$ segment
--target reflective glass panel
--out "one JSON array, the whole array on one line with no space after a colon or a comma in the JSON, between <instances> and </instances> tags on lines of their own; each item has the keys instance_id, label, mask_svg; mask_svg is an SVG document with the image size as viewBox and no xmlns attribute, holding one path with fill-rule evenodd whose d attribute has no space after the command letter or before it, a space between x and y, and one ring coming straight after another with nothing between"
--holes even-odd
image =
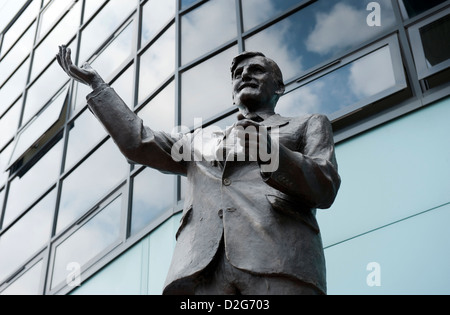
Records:
<instances>
[{"instance_id":1,"label":"reflective glass panel","mask_svg":"<svg viewBox=\"0 0 450 315\"><path fill-rule=\"evenodd\" d=\"M152 130L163 131L171 133L173 130L175 119L175 87L174 83L172 83L168 86L147 104L143 109L138 112L138 116L144 121L144 125L149 126Z\"/></svg>"},{"instance_id":2,"label":"reflective glass panel","mask_svg":"<svg viewBox=\"0 0 450 315\"><path fill-rule=\"evenodd\" d=\"M425 0L427 1L421 0L403 0L399 2L402 8L404 18L412 18L438 5L443 3L448 0Z\"/></svg>"},{"instance_id":3,"label":"reflective glass panel","mask_svg":"<svg viewBox=\"0 0 450 315\"><path fill-rule=\"evenodd\" d=\"M118 35L100 54L91 64L91 65L102 77L105 81L109 81L110 76L117 70L119 66L123 64L131 55L133 51L133 46L134 20L125 28Z\"/></svg>"},{"instance_id":4,"label":"reflective glass panel","mask_svg":"<svg viewBox=\"0 0 450 315\"><path fill-rule=\"evenodd\" d=\"M50 238L56 201L56 191L54 190L38 203L0 238L0 272L0 282L22 265L43 247L44 247Z\"/></svg>"},{"instance_id":5,"label":"reflective glass panel","mask_svg":"<svg viewBox=\"0 0 450 315\"><path fill-rule=\"evenodd\" d=\"M181 9L184 9L193 4L197 2L199 2L199 0L181 0Z\"/></svg>"},{"instance_id":6,"label":"reflective glass panel","mask_svg":"<svg viewBox=\"0 0 450 315\"><path fill-rule=\"evenodd\" d=\"M89 24L83 31L82 34L80 48L80 56L79 60L81 65L91 57L91 56L120 25L131 12L132 10L137 8L137 3L135 0L121 1L114 0L116 1L110 1L101 11Z\"/></svg>"},{"instance_id":7,"label":"reflective glass panel","mask_svg":"<svg viewBox=\"0 0 450 315\"><path fill-rule=\"evenodd\" d=\"M61 244L56 247L54 264L51 287L54 288L63 281L64 281L69 274L66 267L71 263L76 263L83 267L87 263L119 240L120 235L121 207L122 198L119 197L111 203L99 213L91 219L82 227L73 234Z\"/></svg>"},{"instance_id":8,"label":"reflective glass panel","mask_svg":"<svg viewBox=\"0 0 450 315\"><path fill-rule=\"evenodd\" d=\"M50 28L55 22L68 7L74 0L53 0L43 12L41 15L39 35L39 38L46 34Z\"/></svg>"},{"instance_id":9,"label":"reflective glass panel","mask_svg":"<svg viewBox=\"0 0 450 315\"><path fill-rule=\"evenodd\" d=\"M382 17L381 27L370 27L367 22L369 12L367 8L369 0L331 0L327 1L317 1L285 19L251 37L245 42L246 50L251 51L261 51L268 57L276 61L282 70L286 81L302 74L314 67L345 51L370 40L395 25L395 18L390 0L382 0L377 2L381 5Z\"/></svg>"},{"instance_id":10,"label":"reflective glass panel","mask_svg":"<svg viewBox=\"0 0 450 315\"><path fill-rule=\"evenodd\" d=\"M128 164L112 140L109 140L95 152L63 181L57 228L58 233L75 220L80 218L83 214L95 205L103 197L115 187L126 176L128 169Z\"/></svg>"},{"instance_id":11,"label":"reflective glass panel","mask_svg":"<svg viewBox=\"0 0 450 315\"><path fill-rule=\"evenodd\" d=\"M275 0L243 0L242 3L242 7L244 22L244 28L246 31L260 24L265 22L270 19L300 3L304 1L298 0L281 0L283 1Z\"/></svg>"},{"instance_id":12,"label":"reflective glass panel","mask_svg":"<svg viewBox=\"0 0 450 315\"><path fill-rule=\"evenodd\" d=\"M27 80L29 67L29 57L14 73L14 74L0 89L0 101L1 99L0 108L0 114L1 116L20 95L24 91Z\"/></svg>"},{"instance_id":13,"label":"reflective glass panel","mask_svg":"<svg viewBox=\"0 0 450 315\"><path fill-rule=\"evenodd\" d=\"M88 86L77 82L75 83L74 94L73 109L72 116L75 114L85 106L87 105L87 101L86 99L87 95L91 93L92 89Z\"/></svg>"},{"instance_id":14,"label":"reflective glass panel","mask_svg":"<svg viewBox=\"0 0 450 315\"><path fill-rule=\"evenodd\" d=\"M85 0L85 5L84 22L86 22L100 7L100 6L106 2L106 0Z\"/></svg>"},{"instance_id":15,"label":"reflective glass panel","mask_svg":"<svg viewBox=\"0 0 450 315\"><path fill-rule=\"evenodd\" d=\"M159 0L150 0L145 4L143 8L142 19L142 38L141 36L142 45L144 45L151 39L174 17L175 11L175 0L157 1Z\"/></svg>"},{"instance_id":16,"label":"reflective glass panel","mask_svg":"<svg viewBox=\"0 0 450 315\"><path fill-rule=\"evenodd\" d=\"M36 264L32 267L18 279L6 289L0 293L0 295L8 296L27 295L27 296L32 295L38 295L42 294L40 291L40 285L42 273L43 261L41 260Z\"/></svg>"},{"instance_id":17,"label":"reflective glass panel","mask_svg":"<svg viewBox=\"0 0 450 315\"><path fill-rule=\"evenodd\" d=\"M20 134L17 138L13 154L11 158L10 164L13 164L18 159L48 131L58 120L61 128L65 120L64 110L67 98L67 87L58 94L46 109L31 122Z\"/></svg>"},{"instance_id":18,"label":"reflective glass panel","mask_svg":"<svg viewBox=\"0 0 450 315\"><path fill-rule=\"evenodd\" d=\"M5 81L19 65L25 58L30 52L33 45L35 32L35 22L25 33L21 38L11 50L0 63L0 85L4 83Z\"/></svg>"},{"instance_id":19,"label":"reflective glass panel","mask_svg":"<svg viewBox=\"0 0 450 315\"><path fill-rule=\"evenodd\" d=\"M22 104L22 97L4 114L4 116L0 118L0 150L12 139L16 132L18 127L20 116ZM0 169L0 172L4 171Z\"/></svg>"},{"instance_id":20,"label":"reflective glass panel","mask_svg":"<svg viewBox=\"0 0 450 315\"><path fill-rule=\"evenodd\" d=\"M182 37L182 64L186 64L195 59L205 54L228 41L234 39L237 35L236 14L235 1L231 1L211 0L183 16L181 20L182 29L181 33Z\"/></svg>"},{"instance_id":21,"label":"reflective glass panel","mask_svg":"<svg viewBox=\"0 0 450 315\"><path fill-rule=\"evenodd\" d=\"M5 28L14 17L20 10L26 2L26 0L3 0L1 5L0 8L0 33Z\"/></svg>"},{"instance_id":22,"label":"reflective glass panel","mask_svg":"<svg viewBox=\"0 0 450 315\"><path fill-rule=\"evenodd\" d=\"M148 49L144 53L141 57L140 62L139 102L143 101L148 96L167 79L174 73L175 69L175 27L172 26Z\"/></svg>"},{"instance_id":23,"label":"reflective glass panel","mask_svg":"<svg viewBox=\"0 0 450 315\"><path fill-rule=\"evenodd\" d=\"M2 187L6 182L9 176L9 171L7 171L8 164L10 159L13 148L13 143L11 143L5 148L0 153L0 187Z\"/></svg>"},{"instance_id":24,"label":"reflective glass panel","mask_svg":"<svg viewBox=\"0 0 450 315\"><path fill-rule=\"evenodd\" d=\"M51 185L55 183L60 173L62 152L63 146L63 141L60 141L52 148L29 169L26 169L20 172L20 174L11 181L6 204L4 227L11 222L44 193L49 189Z\"/></svg>"},{"instance_id":25,"label":"reflective glass panel","mask_svg":"<svg viewBox=\"0 0 450 315\"><path fill-rule=\"evenodd\" d=\"M448 40L450 37L450 15L449 15L432 23L420 29L420 33L423 45L424 52L428 67L431 68L449 59L450 59L450 40Z\"/></svg>"},{"instance_id":26,"label":"reflective glass panel","mask_svg":"<svg viewBox=\"0 0 450 315\"><path fill-rule=\"evenodd\" d=\"M175 176L164 174L149 168L147 168L133 179L133 195L131 227L131 234L135 234L144 228L163 213L168 210L173 206L174 196L174 184Z\"/></svg>"},{"instance_id":27,"label":"reflective glass panel","mask_svg":"<svg viewBox=\"0 0 450 315\"><path fill-rule=\"evenodd\" d=\"M135 68L133 64L117 79L113 82L111 86L122 99L126 103L130 109L134 108L134 82Z\"/></svg>"},{"instance_id":28,"label":"reflective glass panel","mask_svg":"<svg viewBox=\"0 0 450 315\"><path fill-rule=\"evenodd\" d=\"M13 46L16 41L28 27L31 23L37 16L40 5L40 0L34 0L28 7L21 15L18 19L4 35L2 47L0 56L3 57L9 49Z\"/></svg>"},{"instance_id":29,"label":"reflective glass panel","mask_svg":"<svg viewBox=\"0 0 450 315\"><path fill-rule=\"evenodd\" d=\"M232 47L226 51L206 61L182 74L182 125L189 127L194 126L194 118L202 118L204 122L209 118L226 110L232 108L233 104L232 97L231 74L230 69L232 60L238 53L237 47Z\"/></svg>"},{"instance_id":30,"label":"reflective glass panel","mask_svg":"<svg viewBox=\"0 0 450 315\"><path fill-rule=\"evenodd\" d=\"M100 123L90 111L86 109L79 117L69 124L68 128L70 129L65 166L65 170L69 170L71 168L96 145L104 138L106 137L107 133Z\"/></svg>"},{"instance_id":31,"label":"reflective glass panel","mask_svg":"<svg viewBox=\"0 0 450 315\"><path fill-rule=\"evenodd\" d=\"M58 24L44 40L40 44L35 51L33 64L31 77L31 81L53 60L58 52L58 47L69 43L76 33L80 24L81 2L78 2L71 10ZM73 53L73 59L76 51L76 40L70 47ZM53 1L52 5L57 1Z\"/></svg>"},{"instance_id":32,"label":"reflective glass panel","mask_svg":"<svg viewBox=\"0 0 450 315\"><path fill-rule=\"evenodd\" d=\"M299 116L306 113L314 113L333 114L346 107L373 96L395 86L396 82L389 46L386 46L341 68L322 77L282 97L277 107L277 111L286 116Z\"/></svg>"},{"instance_id":33,"label":"reflective glass panel","mask_svg":"<svg viewBox=\"0 0 450 315\"><path fill-rule=\"evenodd\" d=\"M66 73L60 67L55 59L52 64L32 85L28 90L27 95L23 117L22 123L25 124L46 104L69 79Z\"/></svg>"}]
</instances>

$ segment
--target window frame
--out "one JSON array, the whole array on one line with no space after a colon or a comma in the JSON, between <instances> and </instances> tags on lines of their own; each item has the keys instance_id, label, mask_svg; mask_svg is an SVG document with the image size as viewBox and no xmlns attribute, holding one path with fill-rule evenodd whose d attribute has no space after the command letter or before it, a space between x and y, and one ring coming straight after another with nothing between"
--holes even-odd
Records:
<instances>
[{"instance_id":1,"label":"window frame","mask_svg":"<svg viewBox=\"0 0 450 315\"><path fill-rule=\"evenodd\" d=\"M356 103L349 105L338 111L328 115L329 119L334 122L338 121L343 118L365 107L370 106L375 103L391 96L409 87L404 69L398 36L395 33L387 37L361 49L343 57L335 60L324 66L301 77L292 83L286 86L286 91L284 95L286 95L317 80L354 62L369 55L374 52L385 47L389 47L392 60L393 69L396 83L395 86L364 99Z\"/></svg>"},{"instance_id":2,"label":"window frame","mask_svg":"<svg viewBox=\"0 0 450 315\"><path fill-rule=\"evenodd\" d=\"M423 80L428 78L440 72L450 68L450 57L445 61L441 63L430 68L427 65L426 57L423 48L423 43L420 32L421 28L422 28L447 16L450 16L450 7L438 13L409 27L408 31L410 38L411 46L414 58L415 65L417 70L419 80Z\"/></svg>"},{"instance_id":3,"label":"window frame","mask_svg":"<svg viewBox=\"0 0 450 315\"><path fill-rule=\"evenodd\" d=\"M39 282L39 293L44 292L44 286L46 275L46 268L48 261L47 257L46 259L47 248L45 248L31 258L23 265L19 268L0 284L0 295L17 281L29 271L38 264L42 262L42 267L41 274Z\"/></svg>"},{"instance_id":4,"label":"window frame","mask_svg":"<svg viewBox=\"0 0 450 315\"><path fill-rule=\"evenodd\" d=\"M122 245L125 241L127 227L128 213L128 200L127 187L126 183L122 183L114 191L110 193L88 211L80 218L73 223L70 227L64 229L63 232L52 241L49 257L49 267L47 277L45 280L46 284L45 295L54 295L58 294L62 291L70 291L75 289L71 287L64 281L58 283L52 288L53 277L56 257L57 248L71 237L105 209L118 198L122 198L121 203L120 225L119 238L110 245L90 259L85 264L81 266L80 274L82 277L82 282L100 269L98 266L102 266L102 260L107 258L110 254L115 252L114 250Z\"/></svg>"}]
</instances>

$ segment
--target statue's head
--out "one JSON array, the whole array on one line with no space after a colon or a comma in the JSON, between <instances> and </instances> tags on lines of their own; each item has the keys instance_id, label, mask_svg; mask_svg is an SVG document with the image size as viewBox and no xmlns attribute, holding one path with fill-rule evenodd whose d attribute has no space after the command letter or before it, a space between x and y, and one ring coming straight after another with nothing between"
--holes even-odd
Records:
<instances>
[{"instance_id":1,"label":"statue's head","mask_svg":"<svg viewBox=\"0 0 450 315\"><path fill-rule=\"evenodd\" d=\"M279 99L285 91L285 87L282 73L278 65L272 60L268 58L263 54L259 52L244 52L234 58L231 66L233 93L233 101L235 105L239 106L243 105L248 108L262 107L266 107L273 110Z\"/></svg>"}]
</instances>

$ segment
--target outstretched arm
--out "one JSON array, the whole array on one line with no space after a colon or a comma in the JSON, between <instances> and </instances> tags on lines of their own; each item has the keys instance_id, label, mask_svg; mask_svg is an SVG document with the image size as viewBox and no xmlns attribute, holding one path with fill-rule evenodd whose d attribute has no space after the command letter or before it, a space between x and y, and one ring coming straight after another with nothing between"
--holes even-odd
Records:
<instances>
[{"instance_id":1,"label":"outstretched arm","mask_svg":"<svg viewBox=\"0 0 450 315\"><path fill-rule=\"evenodd\" d=\"M186 175L186 168L184 163L174 161L171 156L171 150L174 143L181 139L162 132L155 132L150 129L143 126L143 122L104 81L98 73L87 63L80 68L73 64L71 57L71 50L64 46L60 46L57 58L58 62L64 71L73 79L81 83L89 86L94 90L88 97L88 104L90 109L99 120L127 159L136 163L149 166L164 172Z\"/></svg>"}]
</instances>

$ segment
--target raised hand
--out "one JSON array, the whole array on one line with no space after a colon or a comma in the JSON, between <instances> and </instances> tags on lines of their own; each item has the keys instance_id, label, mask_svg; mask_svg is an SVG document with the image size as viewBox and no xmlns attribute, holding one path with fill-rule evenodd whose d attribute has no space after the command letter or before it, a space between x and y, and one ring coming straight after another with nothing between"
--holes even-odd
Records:
<instances>
[{"instance_id":1,"label":"raised hand","mask_svg":"<svg viewBox=\"0 0 450 315\"><path fill-rule=\"evenodd\" d=\"M94 89L105 83L98 73L86 62L81 68L73 64L71 56L71 49L64 46L59 46L59 52L56 57L59 64L66 73L73 79L81 83L89 86Z\"/></svg>"}]
</instances>

